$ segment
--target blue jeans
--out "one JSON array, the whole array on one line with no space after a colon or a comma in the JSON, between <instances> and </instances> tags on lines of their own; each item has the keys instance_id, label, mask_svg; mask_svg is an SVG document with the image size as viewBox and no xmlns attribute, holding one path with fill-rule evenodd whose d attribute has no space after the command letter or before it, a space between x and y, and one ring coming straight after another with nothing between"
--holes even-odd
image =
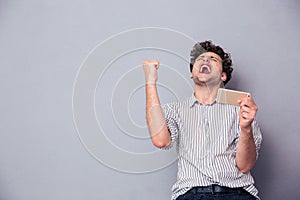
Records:
<instances>
[{"instance_id":1,"label":"blue jeans","mask_svg":"<svg viewBox=\"0 0 300 200\"><path fill-rule=\"evenodd\" d=\"M179 196L176 200L255 200L256 198L246 191L238 193L207 193L195 192L192 188L191 190L184 194Z\"/></svg>"}]
</instances>

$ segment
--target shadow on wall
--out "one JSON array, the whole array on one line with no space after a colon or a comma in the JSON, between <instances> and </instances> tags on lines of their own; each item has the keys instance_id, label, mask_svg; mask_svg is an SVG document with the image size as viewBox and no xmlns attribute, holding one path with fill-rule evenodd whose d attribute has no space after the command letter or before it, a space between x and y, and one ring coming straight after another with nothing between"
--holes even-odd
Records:
<instances>
[{"instance_id":1,"label":"shadow on wall","mask_svg":"<svg viewBox=\"0 0 300 200\"><path fill-rule=\"evenodd\" d=\"M264 132L264 131L262 127L261 126L262 130L263 139L262 143L258 160L253 170L252 171L252 175L254 176L255 182L255 186L258 188L259 192L259 197L262 199L267 199L263 197L271 197L274 192L274 188L272 188L272 186L273 178L276 177L274 173L275 157L272 153L273 152L272 149L271 141L267 136L269 135Z\"/></svg>"}]
</instances>

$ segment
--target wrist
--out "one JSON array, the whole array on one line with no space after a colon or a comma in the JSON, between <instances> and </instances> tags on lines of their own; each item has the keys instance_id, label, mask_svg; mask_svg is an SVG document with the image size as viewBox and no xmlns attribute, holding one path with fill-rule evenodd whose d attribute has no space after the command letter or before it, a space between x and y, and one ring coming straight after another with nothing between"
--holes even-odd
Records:
<instances>
[{"instance_id":1,"label":"wrist","mask_svg":"<svg viewBox=\"0 0 300 200\"><path fill-rule=\"evenodd\" d=\"M240 126L240 130L242 133L251 134L252 133L252 129L251 125L249 126L244 127Z\"/></svg>"},{"instance_id":2,"label":"wrist","mask_svg":"<svg viewBox=\"0 0 300 200\"><path fill-rule=\"evenodd\" d=\"M145 85L148 86L156 86L156 81L146 81Z\"/></svg>"}]
</instances>

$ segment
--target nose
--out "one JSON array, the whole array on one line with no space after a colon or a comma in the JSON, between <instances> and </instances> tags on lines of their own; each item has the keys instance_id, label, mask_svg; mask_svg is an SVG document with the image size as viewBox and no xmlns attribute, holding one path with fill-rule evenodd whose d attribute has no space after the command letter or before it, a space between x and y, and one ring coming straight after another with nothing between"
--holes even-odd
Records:
<instances>
[{"instance_id":1,"label":"nose","mask_svg":"<svg viewBox=\"0 0 300 200\"><path fill-rule=\"evenodd\" d=\"M210 60L207 56L203 56L202 60L204 61L202 62L209 62Z\"/></svg>"}]
</instances>

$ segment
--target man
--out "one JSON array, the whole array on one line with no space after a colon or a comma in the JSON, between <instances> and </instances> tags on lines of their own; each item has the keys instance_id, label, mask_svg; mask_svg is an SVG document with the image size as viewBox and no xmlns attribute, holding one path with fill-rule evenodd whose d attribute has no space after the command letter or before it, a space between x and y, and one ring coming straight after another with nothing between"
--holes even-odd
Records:
<instances>
[{"instance_id":1,"label":"man","mask_svg":"<svg viewBox=\"0 0 300 200\"><path fill-rule=\"evenodd\" d=\"M261 133L255 118L258 109L254 101L251 97L244 97L238 100L239 106L217 103L216 100L218 89L227 83L231 79L232 65L230 54L226 53L220 46L217 46L210 41L200 42L195 44L191 53L191 62L190 64L191 76L194 82L194 94L188 99L178 102L167 104L161 107L156 86L158 75L157 71L159 66L159 62L154 60L143 61L143 66L146 84L146 117L149 130L153 144L160 148L170 148L173 144L177 144L178 156L178 169L177 180L172 189L172 200L220 199L225 200L238 200L259 199L257 190L254 185L254 181L249 171L251 170L257 159L261 141Z\"/></svg>"}]
</instances>

